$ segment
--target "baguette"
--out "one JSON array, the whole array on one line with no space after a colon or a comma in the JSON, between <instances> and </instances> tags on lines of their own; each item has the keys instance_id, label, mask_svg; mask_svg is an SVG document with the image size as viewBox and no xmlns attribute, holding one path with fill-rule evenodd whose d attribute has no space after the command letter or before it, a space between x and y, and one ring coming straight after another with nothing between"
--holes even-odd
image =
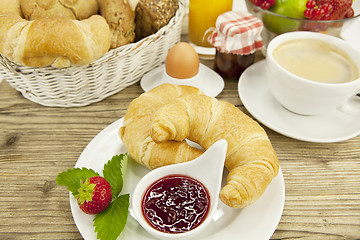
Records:
<instances>
[{"instance_id":1,"label":"baguette","mask_svg":"<svg viewBox=\"0 0 360 240\"><path fill-rule=\"evenodd\" d=\"M277 175L279 168L279 163L275 152L263 128L256 122L246 115L233 105L227 102L203 95L197 95L193 94L180 97L175 100L171 103L163 106L157 110L152 119L151 134L152 139L157 143L167 142L171 140L180 141L187 139L191 140L201 145L204 149L208 149L212 144L221 139L227 140L228 144L228 148L226 156L225 165L229 172L227 179L227 183L220 192L220 199L227 205L234 208L243 208L255 202L263 193L272 180Z\"/></svg>"},{"instance_id":2,"label":"baguette","mask_svg":"<svg viewBox=\"0 0 360 240\"><path fill-rule=\"evenodd\" d=\"M15 14L2 14L0 17L0 54L1 54L17 64L33 67L51 66L60 68L75 65L84 65L92 62L100 57L108 51L110 47L110 30L104 18L98 15L94 15L87 19L80 21L54 17L44 18L28 21Z\"/></svg>"}]
</instances>

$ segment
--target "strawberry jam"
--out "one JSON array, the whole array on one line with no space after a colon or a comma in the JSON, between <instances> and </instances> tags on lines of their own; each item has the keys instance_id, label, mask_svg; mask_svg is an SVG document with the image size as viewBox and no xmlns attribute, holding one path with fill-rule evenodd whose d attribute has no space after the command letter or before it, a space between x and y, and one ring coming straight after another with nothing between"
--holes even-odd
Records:
<instances>
[{"instance_id":1,"label":"strawberry jam","mask_svg":"<svg viewBox=\"0 0 360 240\"><path fill-rule=\"evenodd\" d=\"M153 183L147 190L144 195L142 203L142 211L145 218L152 227L162 232L169 233L180 233L189 231L195 228L201 224L207 216L210 205L210 197L208 192L204 185L195 179L181 175L171 175L162 178Z\"/></svg>"}]
</instances>

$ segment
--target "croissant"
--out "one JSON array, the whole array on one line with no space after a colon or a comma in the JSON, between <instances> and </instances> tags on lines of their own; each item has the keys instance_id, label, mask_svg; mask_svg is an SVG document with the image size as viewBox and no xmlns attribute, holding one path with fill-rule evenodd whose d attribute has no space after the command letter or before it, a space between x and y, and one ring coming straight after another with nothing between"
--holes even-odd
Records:
<instances>
[{"instance_id":1,"label":"croissant","mask_svg":"<svg viewBox=\"0 0 360 240\"><path fill-rule=\"evenodd\" d=\"M193 87L167 84L163 84L147 92L142 94L131 102L124 118L124 123L119 132L122 141L131 157L135 159L139 163L151 169L154 169L161 166L188 161L200 156L203 152L196 148L191 147L184 141L168 141L160 143L155 143L150 136L151 124L151 120L155 112L162 106L169 103L181 95L192 94L202 94L198 89Z\"/></svg>"},{"instance_id":2,"label":"croissant","mask_svg":"<svg viewBox=\"0 0 360 240\"><path fill-rule=\"evenodd\" d=\"M110 46L110 32L109 27L104 18L98 15L94 15L87 19L80 21L54 17L44 18L28 21L15 14L0 14L0 54L6 57L10 60L20 65L24 65L32 67L41 67L51 65L54 67L67 67L73 65L85 65L99 58L109 50Z\"/></svg>"},{"instance_id":3,"label":"croissant","mask_svg":"<svg viewBox=\"0 0 360 240\"><path fill-rule=\"evenodd\" d=\"M277 174L279 169L279 163L275 152L263 128L256 122L230 103L203 95L197 95L193 94L180 97L168 104L163 106L154 114L151 129L151 137L156 143L168 142L169 140L182 141L187 138L197 143L206 149L218 140L223 139L227 140L228 144L225 165L229 172L227 179L227 183L220 192L220 199L229 206L235 208L243 208L255 202L264 192L266 188Z\"/></svg>"}]
</instances>

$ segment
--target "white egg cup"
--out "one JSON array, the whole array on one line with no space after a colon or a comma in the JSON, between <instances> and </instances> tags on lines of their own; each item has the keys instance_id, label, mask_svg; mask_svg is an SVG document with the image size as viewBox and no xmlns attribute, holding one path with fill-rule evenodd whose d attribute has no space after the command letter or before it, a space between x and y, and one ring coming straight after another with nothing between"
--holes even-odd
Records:
<instances>
[{"instance_id":1,"label":"white egg cup","mask_svg":"<svg viewBox=\"0 0 360 240\"><path fill-rule=\"evenodd\" d=\"M152 235L159 239L166 240L179 239L183 240L193 238L203 231L213 219L215 213L218 207L219 197L221 186L224 165L227 148L227 141L223 139L216 142L198 158L188 162L164 166L151 171L140 180L135 189L132 198L132 208L134 216L143 228ZM145 218L142 211L142 202L144 194L151 184L159 179L169 175L178 175L176 174L187 176L195 179L201 182L207 189L210 197L210 207L207 215L204 221L197 227L189 231L181 233L167 233L157 230L150 225Z\"/></svg>"},{"instance_id":2,"label":"white egg cup","mask_svg":"<svg viewBox=\"0 0 360 240\"><path fill-rule=\"evenodd\" d=\"M180 78L175 78L169 75L166 71L166 66L163 71L162 78L164 82L171 83L179 85L191 85L195 84L201 80L199 80L200 72L200 66L199 64L199 69L197 73L197 74L190 78L178 79Z\"/></svg>"},{"instance_id":3,"label":"white egg cup","mask_svg":"<svg viewBox=\"0 0 360 240\"><path fill-rule=\"evenodd\" d=\"M203 91L207 96L215 97L222 92L225 84L223 78L217 73L205 65L200 63L198 73L194 76L190 78L184 79L179 79L171 77L167 74L165 69L165 65L162 65L147 73L143 76L140 82L141 87L144 91L148 91L155 87L165 83L169 83L179 85L183 85L192 86L197 88Z\"/></svg>"}]
</instances>

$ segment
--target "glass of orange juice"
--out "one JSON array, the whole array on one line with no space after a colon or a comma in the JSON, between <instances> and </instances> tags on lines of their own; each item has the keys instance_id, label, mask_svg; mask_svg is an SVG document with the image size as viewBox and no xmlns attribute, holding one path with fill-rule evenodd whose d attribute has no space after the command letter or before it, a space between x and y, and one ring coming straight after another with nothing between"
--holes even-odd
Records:
<instances>
[{"instance_id":1,"label":"glass of orange juice","mask_svg":"<svg viewBox=\"0 0 360 240\"><path fill-rule=\"evenodd\" d=\"M189 25L188 34L189 40L194 46L196 50L196 47L213 48L207 41L207 36L206 31L211 28L215 26L216 20L219 15L225 12L232 10L233 0L189 0Z\"/></svg>"}]
</instances>

